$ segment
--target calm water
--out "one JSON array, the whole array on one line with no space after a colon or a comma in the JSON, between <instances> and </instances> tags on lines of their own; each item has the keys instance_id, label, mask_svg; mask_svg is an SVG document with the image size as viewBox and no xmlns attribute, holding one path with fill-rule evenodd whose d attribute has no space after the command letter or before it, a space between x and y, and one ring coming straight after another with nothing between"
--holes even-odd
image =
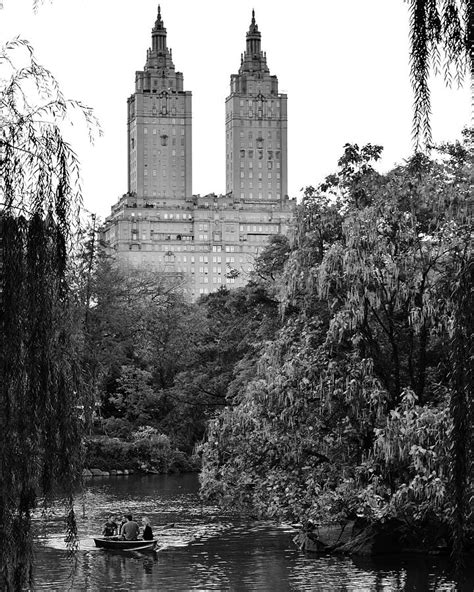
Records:
<instances>
[{"instance_id":1,"label":"calm water","mask_svg":"<svg viewBox=\"0 0 474 592\"><path fill-rule=\"evenodd\" d=\"M297 550L291 540L294 532L291 527L239 519L212 506L201 506L197 494L197 475L176 476L133 476L92 480L82 497L76 501L79 516L80 550L77 555L75 571L64 555L64 534L59 507L47 517L35 520L39 538L36 555L36 586L38 590L95 592L110 591L166 591L210 590L283 592L287 591L360 592L402 591L406 592L453 591L454 587L439 560L410 557L377 560L352 560L343 558L306 556ZM128 508L136 517L149 516L154 526L175 524L160 533L161 547L157 554L141 554L137 552L115 552L96 549L91 538L100 531L107 515L112 512L121 513ZM462 590L474 591L474 573Z\"/></svg>"}]
</instances>

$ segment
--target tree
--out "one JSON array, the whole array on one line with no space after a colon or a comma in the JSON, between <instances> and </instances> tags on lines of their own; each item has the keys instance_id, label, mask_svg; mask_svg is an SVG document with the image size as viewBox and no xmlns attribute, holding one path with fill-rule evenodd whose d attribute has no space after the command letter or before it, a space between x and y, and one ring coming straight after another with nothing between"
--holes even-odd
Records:
<instances>
[{"instance_id":1,"label":"tree","mask_svg":"<svg viewBox=\"0 0 474 592\"><path fill-rule=\"evenodd\" d=\"M262 514L304 522L347 519L362 516L374 523L396 515L411 533L446 532L455 551L474 527L465 503L472 489L472 409L466 388L473 339L468 335L473 292L468 289L472 259L470 199L472 171L472 144L468 133L463 144L442 147L439 158L434 161L420 155L383 176L374 172L369 155L377 156L379 149L346 146L339 170L318 189L309 189L297 215L297 227L284 273L285 281L281 300L288 311L283 327L261 349L253 375L240 383L231 406L224 409L210 424L204 455L202 480L204 493ZM328 191L338 199L328 200Z\"/></svg>"},{"instance_id":2,"label":"tree","mask_svg":"<svg viewBox=\"0 0 474 592\"><path fill-rule=\"evenodd\" d=\"M68 540L70 548L74 548L76 527L72 501L80 470L80 433L81 374L77 362L81 345L80 340L74 332L69 303L69 288L67 280L68 250L70 246L75 210L80 202L78 187L79 168L76 156L62 136L60 126L72 108L77 109L92 127L94 121L91 111L79 103L65 100L53 76L36 62L32 49L27 42L17 39L0 49L0 65L2 84L0 91L0 247L0 428L3 436L0 454L0 586L5 590L22 590L33 582L33 563L31 514L39 495L43 495L47 505L54 484L60 486L67 503Z\"/></svg>"},{"instance_id":3,"label":"tree","mask_svg":"<svg viewBox=\"0 0 474 592\"><path fill-rule=\"evenodd\" d=\"M451 85L453 77L460 84L467 70L474 80L474 2L470 0L405 0L409 3L410 15L410 75L414 96L413 135L417 151L421 144L431 145L431 128L430 121L431 107L429 83L429 75L433 66L435 71L443 70L446 84Z\"/></svg>"}]
</instances>

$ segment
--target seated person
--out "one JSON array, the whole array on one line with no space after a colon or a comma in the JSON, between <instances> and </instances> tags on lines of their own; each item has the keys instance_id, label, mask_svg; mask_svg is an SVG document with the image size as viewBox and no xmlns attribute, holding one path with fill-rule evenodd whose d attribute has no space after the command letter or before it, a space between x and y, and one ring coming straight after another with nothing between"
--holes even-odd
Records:
<instances>
[{"instance_id":1,"label":"seated person","mask_svg":"<svg viewBox=\"0 0 474 592\"><path fill-rule=\"evenodd\" d=\"M115 536L117 533L118 527L116 521L115 523L114 515L110 515L107 521L104 526L102 533L103 536L108 537Z\"/></svg>"},{"instance_id":2,"label":"seated person","mask_svg":"<svg viewBox=\"0 0 474 592\"><path fill-rule=\"evenodd\" d=\"M143 517L142 520L142 524L144 525L143 538L145 540L153 540L153 534L149 519L147 517Z\"/></svg>"},{"instance_id":3,"label":"seated person","mask_svg":"<svg viewBox=\"0 0 474 592\"><path fill-rule=\"evenodd\" d=\"M139 527L137 523L133 519L132 514L126 515L127 521L123 525L121 530L122 538L126 540L137 540L139 532Z\"/></svg>"}]
</instances>

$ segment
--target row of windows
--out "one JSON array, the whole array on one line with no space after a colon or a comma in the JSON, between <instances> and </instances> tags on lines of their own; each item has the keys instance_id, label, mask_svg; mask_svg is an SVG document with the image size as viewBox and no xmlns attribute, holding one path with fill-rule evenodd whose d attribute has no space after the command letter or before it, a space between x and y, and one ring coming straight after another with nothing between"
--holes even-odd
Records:
<instances>
[{"instance_id":1,"label":"row of windows","mask_svg":"<svg viewBox=\"0 0 474 592\"><path fill-rule=\"evenodd\" d=\"M156 159L157 156L161 156L161 152L162 151L158 150L158 154L154 149L153 154L153 160L157 160ZM148 154L146 150L145 149L144 154L144 161L146 167L147 165ZM176 157L177 153L176 149L172 149L171 154L171 156ZM180 156L185 156L185 152L184 149L180 151ZM168 155L165 151L164 156L168 156Z\"/></svg>"},{"instance_id":2,"label":"row of windows","mask_svg":"<svg viewBox=\"0 0 474 592\"><path fill-rule=\"evenodd\" d=\"M239 227L240 232L254 232L275 233L279 233L279 227L275 225L245 224L240 224ZM233 253L239 248L234 245L224 245L224 252ZM220 253L223 249L222 245L212 245L212 252L216 253ZM208 262L208 256L199 256L199 262ZM191 214L182 214L183 220L187 216L191 218ZM180 251L182 247L177 246L173 249ZM175 218L179 219L179 214L175 214ZM168 216L168 214L164 214L165 220ZM186 246L185 250L190 250L190 248ZM214 256L213 260L215 263L216 259ZM173 217L173 214L169 214L170 217ZM132 229L132 233L137 231ZM186 261L186 257L182 260ZM191 261L195 261L193 257Z\"/></svg>"},{"instance_id":3,"label":"row of windows","mask_svg":"<svg viewBox=\"0 0 474 592\"><path fill-rule=\"evenodd\" d=\"M249 189L253 189L254 187L254 185L252 181L249 181L248 183L248 187ZM259 182L258 184L258 188L257 186L254 188L263 189L263 182ZM245 183L242 181L240 184L240 188L243 189L245 188ZM279 189L281 189L281 183L279 182L276 183L276 188ZM271 185L271 183L268 184Z\"/></svg>"},{"instance_id":4,"label":"row of windows","mask_svg":"<svg viewBox=\"0 0 474 592\"><path fill-rule=\"evenodd\" d=\"M202 251L203 247L201 245L197 246L187 244L185 245L173 245L172 248L174 252L197 252ZM163 244L154 245L154 250L157 251L163 250L162 251L170 252L170 246ZM240 247L232 245L224 247L226 252L241 252ZM217 253L222 251L221 245L214 245L212 248L212 252ZM259 247L246 246L245 251L248 252L253 251L258 252ZM220 256L213 256L212 260L214 264L222 261L216 259ZM194 262L194 255L192 255L189 261ZM124 239L127 237L126 233L121 233ZM186 261L186 255L183 256L183 261ZM243 258L240 256L240 262L243 263ZM138 236L138 232L134 232L135 236Z\"/></svg>"},{"instance_id":5,"label":"row of windows","mask_svg":"<svg viewBox=\"0 0 474 592\"><path fill-rule=\"evenodd\" d=\"M244 159L247 155L249 159L253 159L255 154L259 160L262 160L264 156L264 152L262 148L255 151L252 149L247 150L243 149L240 149L240 159ZM270 162L275 157L278 161L280 158L280 151L275 151L268 149L267 152L267 157Z\"/></svg>"},{"instance_id":6,"label":"row of windows","mask_svg":"<svg viewBox=\"0 0 474 592\"><path fill-rule=\"evenodd\" d=\"M159 133L159 132L156 127L153 127L152 129L152 133L155 134ZM176 125L177 121L175 118L172 118L171 120L171 124L174 125ZM185 124L185 120L183 118L179 120L179 124L183 125ZM144 133L148 133L148 128L146 127L144 127Z\"/></svg>"},{"instance_id":7,"label":"row of windows","mask_svg":"<svg viewBox=\"0 0 474 592\"><path fill-rule=\"evenodd\" d=\"M167 169L165 168L162 169L162 174L163 176L167 176ZM158 170L154 169L152 171L152 176L157 176L157 171ZM172 169L171 176L175 177L176 175L176 171ZM148 176L148 171L145 167L144 172L144 176ZM184 175L185 177L185 171L181 171L180 175L183 177Z\"/></svg>"},{"instance_id":8,"label":"row of windows","mask_svg":"<svg viewBox=\"0 0 474 592\"><path fill-rule=\"evenodd\" d=\"M279 139L281 138L281 134L280 130L278 130L274 133L273 134L272 130L268 130L267 133L267 139L271 140L273 138ZM259 132L259 136L260 137L256 138L257 146L259 143L263 143L263 137L261 136L261 132ZM252 130L250 130L247 135L249 140L253 140L253 136L254 134ZM245 134L244 130L239 131L240 138L244 138ZM227 135L228 135L229 138L229 132Z\"/></svg>"},{"instance_id":9,"label":"row of windows","mask_svg":"<svg viewBox=\"0 0 474 592\"><path fill-rule=\"evenodd\" d=\"M172 135L177 135L176 132L176 127L172 127L171 132ZM184 136L185 134L185 128L180 128L180 134ZM148 135L148 128L144 127L143 131L145 135ZM160 138L167 138L168 136L164 133L160 135ZM155 127L153 130L153 135L158 135Z\"/></svg>"},{"instance_id":10,"label":"row of windows","mask_svg":"<svg viewBox=\"0 0 474 592\"><path fill-rule=\"evenodd\" d=\"M156 138L152 140L148 140L144 145L143 150L144 156L148 156L148 147L152 148L152 152L153 156L161 154L161 150L154 149L154 146L157 146L157 142ZM176 147L177 143L177 139L173 137L171 140L171 145ZM185 142L185 138L180 138L179 144L184 148ZM165 145L168 145L168 141L167 141ZM165 155L168 152L164 151ZM137 150L134 150L133 153Z\"/></svg>"},{"instance_id":11,"label":"row of windows","mask_svg":"<svg viewBox=\"0 0 474 592\"><path fill-rule=\"evenodd\" d=\"M264 199L263 195L260 191L259 193L254 195L253 191L248 193L248 198L251 199L257 198L260 199ZM280 193L274 194L270 192L268 194L268 199L278 199L282 198ZM243 192L241 192L240 195L241 199L245 199L247 195Z\"/></svg>"},{"instance_id":12,"label":"row of windows","mask_svg":"<svg viewBox=\"0 0 474 592\"><path fill-rule=\"evenodd\" d=\"M246 173L242 170L240 173L240 178L243 179L247 178L249 179L253 179L253 175L252 171L250 171ZM268 172L267 177L268 179L272 179L275 177L275 173ZM258 180L261 181L262 179L262 173L258 173ZM277 173L276 176L277 179L280 179L280 173Z\"/></svg>"},{"instance_id":13,"label":"row of windows","mask_svg":"<svg viewBox=\"0 0 474 592\"><path fill-rule=\"evenodd\" d=\"M240 106L243 107L247 105L250 106L255 100L255 98L252 98L248 99L240 99ZM274 105L278 106L280 102L273 99L267 100L265 99L267 103L268 104L273 107Z\"/></svg>"},{"instance_id":14,"label":"row of windows","mask_svg":"<svg viewBox=\"0 0 474 592\"><path fill-rule=\"evenodd\" d=\"M263 117L267 118L271 118L273 116L279 117L279 111L278 107L274 112L272 109L266 109L258 108L256 109L247 109L249 110L240 109L240 117L257 118L262 119Z\"/></svg>"}]
</instances>

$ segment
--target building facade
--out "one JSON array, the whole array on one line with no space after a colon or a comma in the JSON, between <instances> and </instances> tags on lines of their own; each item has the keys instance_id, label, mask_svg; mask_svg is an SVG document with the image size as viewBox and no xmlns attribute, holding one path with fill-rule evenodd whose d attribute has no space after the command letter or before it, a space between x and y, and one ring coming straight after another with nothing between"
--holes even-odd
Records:
<instances>
[{"instance_id":1,"label":"building facade","mask_svg":"<svg viewBox=\"0 0 474 592\"><path fill-rule=\"evenodd\" d=\"M162 20L160 8L152 33L152 46L148 51L144 71L136 71L135 84L135 91L128 100L128 192L162 199L184 200L186 196L192 194L192 92L183 90L183 73L175 71L171 50L167 46L167 33Z\"/></svg>"},{"instance_id":2,"label":"building facade","mask_svg":"<svg viewBox=\"0 0 474 592\"><path fill-rule=\"evenodd\" d=\"M152 47L148 50L145 69L136 73L135 92L128 100L128 191L114 205L101 230L102 241L122 266L166 273L193 299L225 286L229 288L245 285L253 269L255 259L273 234L287 234L294 214L295 202L287 197L287 138L286 95L278 94L278 78L269 74L265 56L260 47L260 37L254 13L247 37L247 45L238 74L231 76L231 92L226 102L226 151L227 191L225 195L192 195L192 115L191 92L183 90L183 74L175 71L171 50L167 46L165 27L158 8L158 16L152 32Z\"/></svg>"},{"instance_id":3,"label":"building facade","mask_svg":"<svg viewBox=\"0 0 474 592\"><path fill-rule=\"evenodd\" d=\"M246 40L246 52L242 55L239 73L231 76L231 92L226 101L226 191L248 201L259 201L264 200L277 201L288 193L287 170L287 95L278 93L278 80L276 76L271 75L267 64L266 53L261 50L261 36L252 10L252 19Z\"/></svg>"}]
</instances>

